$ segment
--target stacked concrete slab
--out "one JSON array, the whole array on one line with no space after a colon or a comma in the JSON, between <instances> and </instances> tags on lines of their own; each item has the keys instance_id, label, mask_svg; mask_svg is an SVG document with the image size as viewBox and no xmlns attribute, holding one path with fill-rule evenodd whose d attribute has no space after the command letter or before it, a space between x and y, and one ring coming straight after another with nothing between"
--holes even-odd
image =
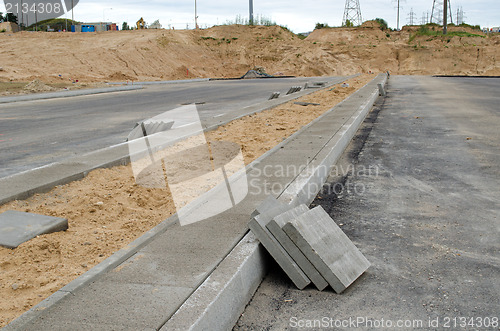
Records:
<instances>
[{"instance_id":1,"label":"stacked concrete slab","mask_svg":"<svg viewBox=\"0 0 500 331\"><path fill-rule=\"evenodd\" d=\"M299 289L302 289L312 282L319 290L323 290L329 285L338 293L342 292L348 287L369 268L370 263L323 209L322 207L317 207L311 210L304 204L294 208L290 206L267 198L258 208L248 226L271 255Z\"/></svg>"}]
</instances>

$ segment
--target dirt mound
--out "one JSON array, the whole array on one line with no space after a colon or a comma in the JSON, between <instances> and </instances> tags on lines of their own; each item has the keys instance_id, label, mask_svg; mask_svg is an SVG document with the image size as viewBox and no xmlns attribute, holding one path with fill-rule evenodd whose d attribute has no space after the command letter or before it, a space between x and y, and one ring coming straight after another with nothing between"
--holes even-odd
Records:
<instances>
[{"instance_id":1,"label":"dirt mound","mask_svg":"<svg viewBox=\"0 0 500 331\"><path fill-rule=\"evenodd\" d=\"M134 80L134 77L131 76L123 73L121 72L116 72L108 76L108 79L111 81L129 81Z\"/></svg>"},{"instance_id":2,"label":"dirt mound","mask_svg":"<svg viewBox=\"0 0 500 331\"><path fill-rule=\"evenodd\" d=\"M161 80L196 78L238 78L255 67L264 67L270 73L281 73L288 76L306 76L345 75L370 71L377 72L389 70L396 74L455 74L492 75L500 71L500 65L497 60L500 36L476 36L472 33L445 37L415 36L419 27L406 28L398 32L383 31L372 21L359 28L330 28L315 30L304 40L283 27L243 26L239 25L219 26L204 30L141 30L97 33L66 33L22 32L14 34L0 34L2 66L10 69L0 73L0 80L28 81L37 78L47 83L60 81L60 76L86 82ZM464 28L450 26L450 31Z\"/></svg>"},{"instance_id":3,"label":"dirt mound","mask_svg":"<svg viewBox=\"0 0 500 331\"><path fill-rule=\"evenodd\" d=\"M48 85L47 85L38 79L35 79L26 85L23 89L28 92L35 92L33 93L40 92L44 92L55 91L56 89Z\"/></svg>"}]
</instances>

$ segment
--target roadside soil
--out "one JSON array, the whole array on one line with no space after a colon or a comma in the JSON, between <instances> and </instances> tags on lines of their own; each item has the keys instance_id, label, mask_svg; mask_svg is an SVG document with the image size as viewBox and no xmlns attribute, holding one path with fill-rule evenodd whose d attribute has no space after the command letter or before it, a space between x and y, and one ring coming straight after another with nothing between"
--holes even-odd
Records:
<instances>
[{"instance_id":1,"label":"roadside soil","mask_svg":"<svg viewBox=\"0 0 500 331\"><path fill-rule=\"evenodd\" d=\"M67 33L25 32L0 34L0 82L30 82L36 78L47 84L72 82L77 80L81 83L172 80L195 78L217 78L240 77L252 68L264 68L268 74L299 76L343 76L363 72L384 72L388 70L395 74L408 75L500 75L500 62L498 58L500 46L500 34L486 35L479 31L460 27L450 27L450 33L459 31L465 34L453 36L415 36L419 27L405 27L400 31L381 30L375 23L369 21L358 28L328 28L315 30L304 40L286 29L278 26L218 26L203 30L144 30L92 33Z\"/></svg>"},{"instance_id":2,"label":"roadside soil","mask_svg":"<svg viewBox=\"0 0 500 331\"><path fill-rule=\"evenodd\" d=\"M0 327L5 325L53 293L163 221L176 212L175 206L168 188L162 189L145 188L136 184L130 165L92 171L84 180L57 187L45 194L38 194L24 201L13 201L0 207L0 213L8 209L66 218L70 221L68 231L39 236L13 250L0 247L0 297L5 298L0 303ZM207 141L227 141L236 143L241 146L246 165L250 163L288 137L373 79L375 75L363 75L348 81L349 87L337 86L322 90L264 112L244 117L205 134ZM298 101L308 103L319 103L319 106L304 106L293 104Z\"/></svg>"}]
</instances>

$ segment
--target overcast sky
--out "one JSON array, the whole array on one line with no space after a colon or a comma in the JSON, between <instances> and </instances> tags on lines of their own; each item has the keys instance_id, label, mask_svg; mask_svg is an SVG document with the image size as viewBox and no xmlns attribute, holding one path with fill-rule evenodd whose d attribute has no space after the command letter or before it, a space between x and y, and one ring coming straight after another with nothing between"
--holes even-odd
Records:
<instances>
[{"instance_id":1,"label":"overcast sky","mask_svg":"<svg viewBox=\"0 0 500 331\"><path fill-rule=\"evenodd\" d=\"M80 0L74 11L75 20L89 22L104 21L111 21L121 23L125 21L132 25L142 16L149 24L158 18L165 29L172 25L178 29L194 26L194 0ZM296 33L311 31L317 22L326 23L332 26L339 26L342 22L345 0L317 0L309 2L302 0L254 0L254 12L272 19L278 24L286 26ZM202 27L225 23L234 20L239 15L244 18L248 17L249 0L219 0L215 1L203 0L197 0L199 23ZM451 0L453 15L455 21L457 7L463 7L466 23L487 27L500 26L500 0L463 0L457 1ZM363 21L379 17L386 19L391 27L396 28L397 6L397 0L360 0ZM405 1L401 0L401 25L407 24L410 11L414 11L416 23L420 23L423 14L432 10L433 0ZM0 11L6 12L2 2L0 6ZM67 18L71 18L71 14L67 14Z\"/></svg>"}]
</instances>

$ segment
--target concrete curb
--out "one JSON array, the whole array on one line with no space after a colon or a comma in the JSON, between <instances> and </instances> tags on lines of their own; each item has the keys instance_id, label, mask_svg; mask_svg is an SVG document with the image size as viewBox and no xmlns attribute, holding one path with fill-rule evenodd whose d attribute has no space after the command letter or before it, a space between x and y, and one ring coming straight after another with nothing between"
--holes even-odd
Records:
<instances>
[{"instance_id":1,"label":"concrete curb","mask_svg":"<svg viewBox=\"0 0 500 331\"><path fill-rule=\"evenodd\" d=\"M257 289L268 270L266 262L267 258L265 250L252 233L248 233L205 281L189 298L170 320L160 329L161 331L210 330L230 330L235 323L235 316L239 317ZM186 325L185 320L190 321L191 325Z\"/></svg>"},{"instance_id":2,"label":"concrete curb","mask_svg":"<svg viewBox=\"0 0 500 331\"><path fill-rule=\"evenodd\" d=\"M263 248L250 231L229 254L206 280L188 299L160 330L231 330L239 318L267 272L267 263L268 255L262 253ZM331 168L342 154L354 136L378 97L378 88L375 84L374 90L370 97L343 126L339 131L342 136L335 144L316 169L323 167ZM317 194L305 194L305 188L311 185L317 185L318 191L327 180L329 172L312 171L304 176L299 185L290 185L280 197L280 200L285 200L296 206L301 203L311 204ZM309 124L309 126L321 119L326 113ZM386 84L387 76L383 75L382 84ZM332 142L328 141L325 146ZM236 261L241 261L239 265ZM354 93L351 97L355 97Z\"/></svg>"},{"instance_id":3,"label":"concrete curb","mask_svg":"<svg viewBox=\"0 0 500 331\"><path fill-rule=\"evenodd\" d=\"M27 101L31 101L51 99L73 97L78 96L93 95L107 93L117 92L138 90L143 89L143 86L138 85L136 86L130 86L116 87L93 89L88 89L80 90L45 93L29 95L25 95L9 97L4 97L0 98L0 104L19 102Z\"/></svg>"},{"instance_id":4,"label":"concrete curb","mask_svg":"<svg viewBox=\"0 0 500 331\"><path fill-rule=\"evenodd\" d=\"M198 82L206 82L212 80L209 78L202 78L198 79L177 80L165 81L153 81L131 82L111 82L106 84L111 85L133 85L131 86L138 85L144 86L147 85L154 85L175 84L180 84Z\"/></svg>"}]
</instances>

